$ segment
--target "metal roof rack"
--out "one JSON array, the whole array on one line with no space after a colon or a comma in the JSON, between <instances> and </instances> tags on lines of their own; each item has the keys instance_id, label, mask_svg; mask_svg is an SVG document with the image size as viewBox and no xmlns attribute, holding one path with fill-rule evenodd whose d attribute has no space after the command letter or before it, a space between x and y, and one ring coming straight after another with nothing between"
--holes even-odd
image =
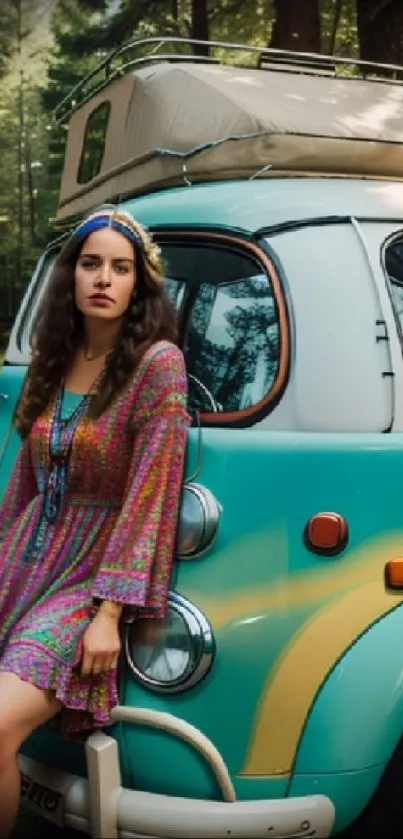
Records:
<instances>
[{"instance_id":1,"label":"metal roof rack","mask_svg":"<svg viewBox=\"0 0 403 839\"><path fill-rule=\"evenodd\" d=\"M372 62L338 56L291 51L226 42L166 36L132 39L107 54L94 69L75 85L54 110L53 118L57 125L68 119L74 111L108 85L113 80L142 67L162 62L187 62L201 64L227 64L265 70L289 71L302 73L322 75L337 75L337 71L344 71L345 78L357 78L403 84L403 67L399 65ZM236 61L230 56L233 52L248 54L248 62ZM195 47L205 48L220 55L201 55L194 52ZM255 58L255 64L250 62ZM386 79L384 73L389 73Z\"/></svg>"}]
</instances>

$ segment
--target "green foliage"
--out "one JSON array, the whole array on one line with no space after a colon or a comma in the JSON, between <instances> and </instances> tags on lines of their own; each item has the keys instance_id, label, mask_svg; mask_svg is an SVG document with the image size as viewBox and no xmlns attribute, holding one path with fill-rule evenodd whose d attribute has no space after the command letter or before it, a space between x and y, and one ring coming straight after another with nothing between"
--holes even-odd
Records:
<instances>
[{"instance_id":1,"label":"green foliage","mask_svg":"<svg viewBox=\"0 0 403 839\"><path fill-rule=\"evenodd\" d=\"M0 226L1 236L0 259L2 286L6 285L9 290L6 296L2 296L2 316L6 305L10 315L19 298L46 241L48 233L46 219L49 213L47 186L46 157L46 129L43 123L43 115L38 91L27 86L12 86L2 93L2 107L0 125L0 145L2 152L0 171Z\"/></svg>"},{"instance_id":2,"label":"green foliage","mask_svg":"<svg viewBox=\"0 0 403 839\"><path fill-rule=\"evenodd\" d=\"M98 34L99 40L105 48L112 49L119 46L131 37L142 37L164 35L200 38L201 34L195 28L193 24L191 0L122 0L119 10L110 18L106 19ZM207 0L205 29L208 31L210 39L255 45L267 44L273 19L273 5L271 0L251 0L247 3L243 0L222 0L218 3L213 0ZM180 51L178 45L175 50Z\"/></svg>"},{"instance_id":3,"label":"green foliage","mask_svg":"<svg viewBox=\"0 0 403 839\"><path fill-rule=\"evenodd\" d=\"M104 21L104 25L100 29L101 43L104 48L111 49L119 46L135 34L139 37L157 34L161 34L161 28L165 33L167 25L171 31L175 24L172 15L172 3L167 0L122 0L116 13Z\"/></svg>"},{"instance_id":4,"label":"green foliage","mask_svg":"<svg viewBox=\"0 0 403 839\"><path fill-rule=\"evenodd\" d=\"M344 57L354 57L358 55L358 46L356 16L356 0L320 0L321 30L321 48L324 53L338 55Z\"/></svg>"},{"instance_id":5,"label":"green foliage","mask_svg":"<svg viewBox=\"0 0 403 839\"><path fill-rule=\"evenodd\" d=\"M251 0L247 3L243 0L225 0L219 4L212 3L210 17L210 35L212 39L219 39L234 43L243 43L255 46L265 45L269 42L274 16L274 8L270 0Z\"/></svg>"},{"instance_id":6,"label":"green foliage","mask_svg":"<svg viewBox=\"0 0 403 839\"><path fill-rule=\"evenodd\" d=\"M15 45L18 22L18 15L16 5L10 0L2 0L1 7L0 47L0 75L4 74L7 68L8 61Z\"/></svg>"},{"instance_id":7,"label":"green foliage","mask_svg":"<svg viewBox=\"0 0 403 839\"><path fill-rule=\"evenodd\" d=\"M66 126L54 126L52 119L52 112L60 102L82 78L98 64L102 54L96 44L93 33L97 32L107 4L97 0L57 0L51 21L54 45L48 56L48 69L46 83L41 89L41 102L47 125L47 178L46 189L47 197L46 208L51 216L55 215L63 165L66 140Z\"/></svg>"},{"instance_id":8,"label":"green foliage","mask_svg":"<svg viewBox=\"0 0 403 839\"><path fill-rule=\"evenodd\" d=\"M38 32L38 24L45 22L49 4L47 0L21 0L8 4L6 0L2 0L2 23L0 43L4 45L6 40L9 59L0 64L2 75L0 79L0 147L2 151L0 162L0 253L2 308L2 317L13 312L39 253L47 237L42 219L46 209L47 196L46 187L46 124L37 86L43 78L44 54L49 45L49 40Z\"/></svg>"},{"instance_id":9,"label":"green foliage","mask_svg":"<svg viewBox=\"0 0 403 839\"><path fill-rule=\"evenodd\" d=\"M1 12L0 42L0 267L8 282L10 306L15 306L14 289L21 289L27 280L33 263L52 234L48 221L55 213L64 157L66 132L64 127L56 128L52 124L52 112L65 95L112 50L119 48L131 38L164 35L200 38L206 32L210 39L259 46L270 45L281 5L282 18L281 37L289 42L289 34L285 30L288 20L296 34L295 44L312 43L312 21L315 20L315 37L317 41L317 12L320 20L320 48L323 53L354 57L376 54L375 37L385 51L392 40L392 23L396 34L393 55L399 56L397 38L403 29L397 25L396 8L402 4L388 0L292 0L165 0L0 0ZM234 62L256 64L256 57L245 52L234 52L230 56ZM115 67L147 51L134 48L115 60ZM357 2L360 10L371 8L371 21L361 13L357 27ZM209 54L224 60L229 54L212 47ZM163 51L191 51L188 46L163 47ZM388 26L383 37L383 20Z\"/></svg>"}]
</instances>

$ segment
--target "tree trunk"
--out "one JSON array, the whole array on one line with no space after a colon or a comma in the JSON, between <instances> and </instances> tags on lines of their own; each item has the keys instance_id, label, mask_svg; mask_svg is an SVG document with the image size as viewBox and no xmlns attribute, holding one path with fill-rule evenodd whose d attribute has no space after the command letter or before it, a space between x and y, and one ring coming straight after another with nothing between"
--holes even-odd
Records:
<instances>
[{"instance_id":1,"label":"tree trunk","mask_svg":"<svg viewBox=\"0 0 403 839\"><path fill-rule=\"evenodd\" d=\"M192 12L191 33L191 37L195 39L209 41L209 31L207 7L207 0L192 0ZM195 54L207 56L209 55L209 46L195 45L194 50Z\"/></svg>"},{"instance_id":2,"label":"tree trunk","mask_svg":"<svg viewBox=\"0 0 403 839\"><path fill-rule=\"evenodd\" d=\"M22 13L21 0L19 0L17 7L18 21L18 43L20 67L19 77L18 100L18 154L17 161L18 170L17 174L18 192L18 204L17 251L16 266L17 282L20 284L23 272L24 210L24 176L23 172L24 162L24 76L22 66Z\"/></svg>"},{"instance_id":3,"label":"tree trunk","mask_svg":"<svg viewBox=\"0 0 403 839\"><path fill-rule=\"evenodd\" d=\"M360 51L360 57L365 60L383 63L403 64L403 0L357 0L357 22Z\"/></svg>"},{"instance_id":4,"label":"tree trunk","mask_svg":"<svg viewBox=\"0 0 403 839\"><path fill-rule=\"evenodd\" d=\"M329 49L328 48L329 55L334 55L335 51L337 35L338 28L340 23L341 15L343 8L343 0L336 0L334 13L333 24L330 38Z\"/></svg>"},{"instance_id":5,"label":"tree trunk","mask_svg":"<svg viewBox=\"0 0 403 839\"><path fill-rule=\"evenodd\" d=\"M318 4L318 0L305 0L298 2L294 0L274 0L275 16L271 39L269 46L274 48L304 52L320 52L321 41L320 32L320 18Z\"/></svg>"},{"instance_id":6,"label":"tree trunk","mask_svg":"<svg viewBox=\"0 0 403 839\"><path fill-rule=\"evenodd\" d=\"M29 131L26 129L25 136L25 165L27 188L28 207L29 217L29 229L31 246L35 248L36 242L36 208L34 184L33 178L31 149L30 142Z\"/></svg>"}]
</instances>

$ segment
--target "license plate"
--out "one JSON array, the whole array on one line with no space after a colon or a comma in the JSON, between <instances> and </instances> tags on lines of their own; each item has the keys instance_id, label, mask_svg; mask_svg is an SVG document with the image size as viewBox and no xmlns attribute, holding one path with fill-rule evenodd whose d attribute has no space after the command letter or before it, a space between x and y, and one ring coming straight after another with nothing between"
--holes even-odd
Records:
<instances>
[{"instance_id":1,"label":"license plate","mask_svg":"<svg viewBox=\"0 0 403 839\"><path fill-rule=\"evenodd\" d=\"M34 781L27 774L21 773L21 796L23 801L33 808L47 819L52 821L63 827L63 795L40 784Z\"/></svg>"}]
</instances>

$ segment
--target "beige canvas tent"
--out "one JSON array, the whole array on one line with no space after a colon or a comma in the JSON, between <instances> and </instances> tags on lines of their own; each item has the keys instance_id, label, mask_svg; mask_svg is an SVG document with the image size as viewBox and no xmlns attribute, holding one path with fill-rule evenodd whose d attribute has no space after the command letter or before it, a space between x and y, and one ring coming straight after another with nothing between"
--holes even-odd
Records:
<instances>
[{"instance_id":1,"label":"beige canvas tent","mask_svg":"<svg viewBox=\"0 0 403 839\"><path fill-rule=\"evenodd\" d=\"M184 63L161 63L138 70L112 82L73 113L70 122L57 218L61 221L83 212L99 203L191 181L201 181L269 176L284 173L343 175L403 179L403 86L395 83L266 70L244 69L232 66ZM85 174L86 157L91 156L96 145L98 164ZM101 132L97 121L100 115L105 122Z\"/></svg>"}]
</instances>

